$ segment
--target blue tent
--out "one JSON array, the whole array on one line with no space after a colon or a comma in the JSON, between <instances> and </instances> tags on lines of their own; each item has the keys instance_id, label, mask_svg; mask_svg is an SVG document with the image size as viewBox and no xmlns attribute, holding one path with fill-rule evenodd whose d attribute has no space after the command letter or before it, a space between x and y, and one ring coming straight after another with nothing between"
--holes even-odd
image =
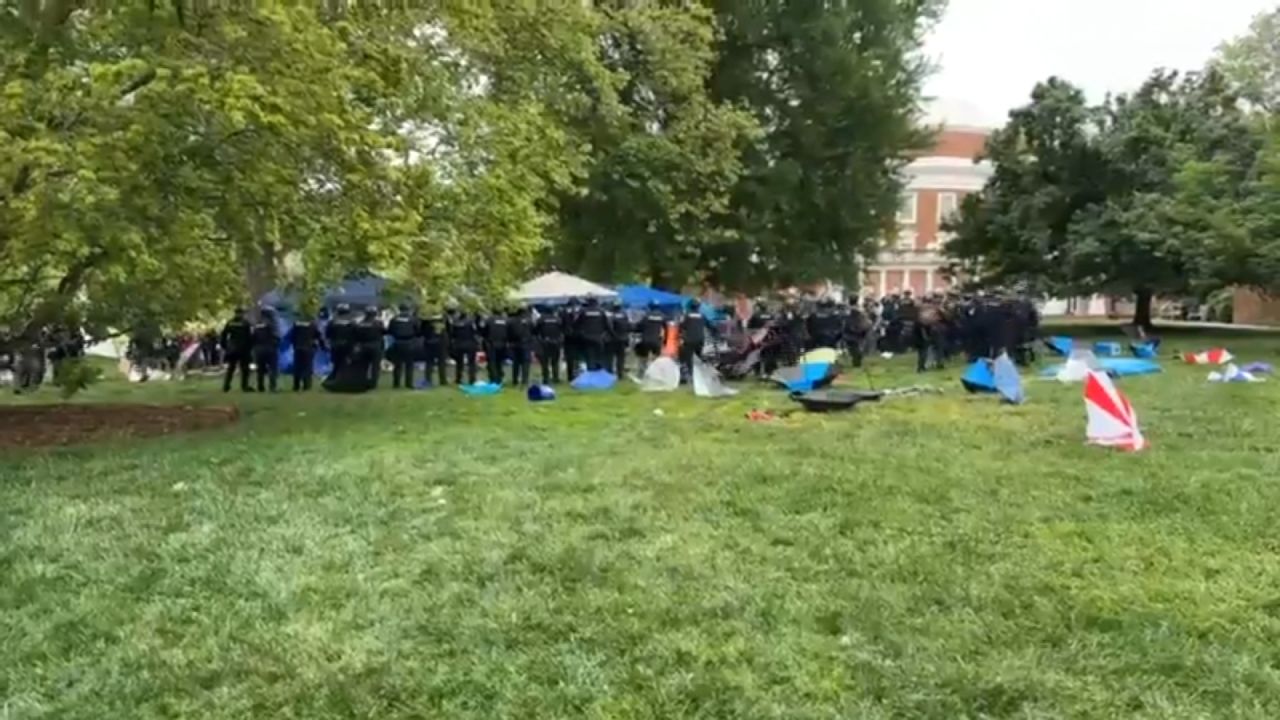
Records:
<instances>
[{"instance_id":1,"label":"blue tent","mask_svg":"<svg viewBox=\"0 0 1280 720\"><path fill-rule=\"evenodd\" d=\"M964 387L969 393L996 393L997 389L995 374L992 362L988 359L979 359L969 366L964 373L961 380Z\"/></svg>"},{"instance_id":2,"label":"blue tent","mask_svg":"<svg viewBox=\"0 0 1280 720\"><path fill-rule=\"evenodd\" d=\"M682 308L687 301L685 297L678 294L668 292L641 285L621 285L615 289L624 307L634 309L646 308L651 303L655 303L664 310L671 311Z\"/></svg>"},{"instance_id":3,"label":"blue tent","mask_svg":"<svg viewBox=\"0 0 1280 720\"><path fill-rule=\"evenodd\" d=\"M1130 347L1131 351L1136 358L1145 359L1154 359L1157 355L1160 342L1158 339L1144 342L1131 342Z\"/></svg>"},{"instance_id":4,"label":"blue tent","mask_svg":"<svg viewBox=\"0 0 1280 720\"><path fill-rule=\"evenodd\" d=\"M604 370L588 371L580 375L572 381L571 387L577 390L605 390L613 388L617 381L616 376Z\"/></svg>"},{"instance_id":5,"label":"blue tent","mask_svg":"<svg viewBox=\"0 0 1280 720\"><path fill-rule=\"evenodd\" d=\"M1012 404L1023 404L1025 398L1019 373L1007 353L1002 353L993 364L993 378L995 387L1005 402Z\"/></svg>"},{"instance_id":6,"label":"blue tent","mask_svg":"<svg viewBox=\"0 0 1280 720\"><path fill-rule=\"evenodd\" d=\"M1123 352L1121 344L1113 341L1099 341L1094 343L1094 353L1100 357L1113 357L1120 356Z\"/></svg>"},{"instance_id":7,"label":"blue tent","mask_svg":"<svg viewBox=\"0 0 1280 720\"><path fill-rule=\"evenodd\" d=\"M478 382L471 385L459 385L459 390L469 396L483 396L494 395L498 393L502 390L502 385L488 382Z\"/></svg>"},{"instance_id":8,"label":"blue tent","mask_svg":"<svg viewBox=\"0 0 1280 720\"><path fill-rule=\"evenodd\" d=\"M1110 375L1120 377L1126 376L1158 373L1162 371L1161 365L1151 360L1138 358L1099 358L1099 365Z\"/></svg>"},{"instance_id":9,"label":"blue tent","mask_svg":"<svg viewBox=\"0 0 1280 720\"><path fill-rule=\"evenodd\" d=\"M782 386L790 392L807 392L830 385L839 374L839 369L835 364L826 362L812 362L782 368L776 371L770 376L770 380Z\"/></svg>"},{"instance_id":10,"label":"blue tent","mask_svg":"<svg viewBox=\"0 0 1280 720\"><path fill-rule=\"evenodd\" d=\"M1063 336L1052 336L1044 340L1045 343L1052 351L1061 356L1068 356L1073 348L1074 342L1071 337Z\"/></svg>"}]
</instances>

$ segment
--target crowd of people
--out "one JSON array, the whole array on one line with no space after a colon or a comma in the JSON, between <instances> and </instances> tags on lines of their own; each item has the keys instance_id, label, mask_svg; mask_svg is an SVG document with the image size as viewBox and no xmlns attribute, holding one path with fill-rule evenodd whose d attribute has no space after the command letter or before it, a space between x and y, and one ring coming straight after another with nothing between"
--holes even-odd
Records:
<instances>
[{"instance_id":1,"label":"crowd of people","mask_svg":"<svg viewBox=\"0 0 1280 720\"><path fill-rule=\"evenodd\" d=\"M756 302L747 316L725 309L720 322L708 322L697 300L674 315L653 304L639 313L594 298L576 299L562 306L516 306L483 315L454 309L420 315L404 304L386 322L375 305L358 312L344 304L317 318L297 315L284 331L272 308L263 308L253 320L241 309L224 328L214 351L226 362L223 389L229 392L238 373L241 391L276 391L282 343L290 348L294 392L312 389L317 356L327 353L332 365L325 388L340 391L365 391L379 387L384 363L390 363L392 388L415 388L415 368L423 366L427 382L441 386L450 384L449 362L453 364L452 383L476 383L482 363L490 383L528 386L536 362L542 384L557 385L563 378L571 382L580 371L605 370L619 377L627 375L628 358L635 356L641 373L649 360L661 354L670 331L676 331L678 360L687 377L695 357L703 358L710 352L754 350L751 369L761 377L797 361L805 350L830 347L846 352L854 366L860 366L868 353L915 353L919 372L943 367L948 359L961 353L970 361L1008 351L1022 365L1033 361L1039 318L1033 302L1022 294L933 294L917 299L908 291L846 304L831 300Z\"/></svg>"}]
</instances>

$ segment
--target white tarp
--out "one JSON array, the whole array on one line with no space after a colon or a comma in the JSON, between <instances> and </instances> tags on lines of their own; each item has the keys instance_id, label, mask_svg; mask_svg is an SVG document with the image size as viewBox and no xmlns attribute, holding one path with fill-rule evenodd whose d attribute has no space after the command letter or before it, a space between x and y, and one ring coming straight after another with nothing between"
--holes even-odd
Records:
<instances>
[{"instance_id":1,"label":"white tarp","mask_svg":"<svg viewBox=\"0 0 1280 720\"><path fill-rule=\"evenodd\" d=\"M1055 378L1060 382L1068 383L1083 382L1091 372L1100 370L1100 365L1095 354L1090 349L1073 349L1066 363Z\"/></svg>"},{"instance_id":2,"label":"white tarp","mask_svg":"<svg viewBox=\"0 0 1280 720\"><path fill-rule=\"evenodd\" d=\"M529 303L556 303L565 302L572 298L580 298L593 297L603 299L613 299L618 296L614 291L576 276L561 272L550 272L522 284L513 294L513 298Z\"/></svg>"},{"instance_id":3,"label":"white tarp","mask_svg":"<svg viewBox=\"0 0 1280 720\"><path fill-rule=\"evenodd\" d=\"M699 397L724 397L736 395L738 390L725 386L721 380L718 372L694 355L692 363L692 384L695 395Z\"/></svg>"},{"instance_id":4,"label":"white tarp","mask_svg":"<svg viewBox=\"0 0 1280 720\"><path fill-rule=\"evenodd\" d=\"M643 378L638 380L642 391L655 392L669 392L677 389L680 381L680 369L677 363L671 358L663 356L652 361L645 370Z\"/></svg>"}]
</instances>

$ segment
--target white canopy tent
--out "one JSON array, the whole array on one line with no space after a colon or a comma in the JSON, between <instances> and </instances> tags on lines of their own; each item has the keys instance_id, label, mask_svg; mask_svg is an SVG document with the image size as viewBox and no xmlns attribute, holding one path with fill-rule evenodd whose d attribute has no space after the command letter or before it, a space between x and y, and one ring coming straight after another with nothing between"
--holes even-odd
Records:
<instances>
[{"instance_id":1,"label":"white canopy tent","mask_svg":"<svg viewBox=\"0 0 1280 720\"><path fill-rule=\"evenodd\" d=\"M559 304L567 302L571 299L592 297L600 299L616 299L618 295L614 291L576 276L556 271L542 275L523 284L512 294L512 298L531 304Z\"/></svg>"}]
</instances>

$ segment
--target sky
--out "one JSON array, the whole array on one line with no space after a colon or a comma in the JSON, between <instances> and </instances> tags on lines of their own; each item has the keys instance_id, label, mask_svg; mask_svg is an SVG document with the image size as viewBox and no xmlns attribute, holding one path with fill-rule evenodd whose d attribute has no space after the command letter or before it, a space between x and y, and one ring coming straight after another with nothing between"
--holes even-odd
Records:
<instances>
[{"instance_id":1,"label":"sky","mask_svg":"<svg viewBox=\"0 0 1280 720\"><path fill-rule=\"evenodd\" d=\"M952 0L945 16L926 43L926 53L941 67L926 85L926 94L945 102L955 114L966 111L979 117L950 120L964 124L1001 125L1008 109L1024 104L1034 83L1056 74L1085 89L1091 100L1101 100L1107 92L1123 92L1137 87L1154 68L1195 69L1201 67L1221 42L1244 33L1255 14L1275 8L1280 0Z\"/></svg>"}]
</instances>

